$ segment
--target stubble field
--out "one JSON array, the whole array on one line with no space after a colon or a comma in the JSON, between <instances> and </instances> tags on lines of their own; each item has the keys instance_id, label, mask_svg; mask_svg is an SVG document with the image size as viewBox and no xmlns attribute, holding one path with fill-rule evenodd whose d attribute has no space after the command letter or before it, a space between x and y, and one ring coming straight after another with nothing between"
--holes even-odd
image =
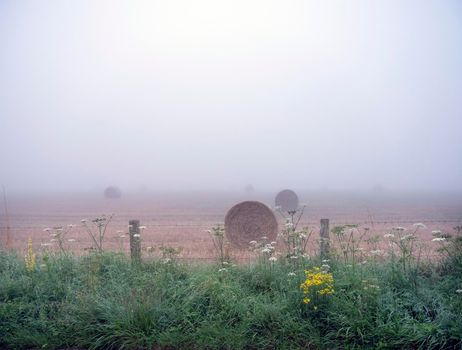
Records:
<instances>
[{"instance_id":1,"label":"stubble field","mask_svg":"<svg viewBox=\"0 0 462 350\"><path fill-rule=\"evenodd\" d=\"M25 251L28 237L32 237L34 248L38 251L48 250L58 251L57 242L51 242L49 233L44 229L60 226L74 225L65 238L65 248L77 254L81 254L91 247L91 239L81 224L82 219L90 220L103 214L114 216L108 227L104 243L104 250L129 252L128 221L137 218L146 228L142 233L143 254L147 255L146 248L153 247L154 254L158 254L160 246L170 246L180 250L179 258L186 260L210 260L214 258L214 249L207 230L218 224L222 224L227 211L235 204L244 200L258 200L273 208L275 193L265 193L247 194L198 192L194 193L181 193L161 193L126 195L119 199L106 199L98 194L87 194L11 196L8 200L8 221L3 211L1 218L2 242L5 247L9 235L8 247L21 253ZM370 228L363 241L375 235L382 236L393 227L400 226L413 231L413 223L424 223L426 227L418 230L418 236L424 247L423 253L431 256L437 245L431 241L433 229L452 232L454 226L461 225L462 211L462 199L459 195L403 194L379 194L335 193L326 192L322 193L299 193L300 202L307 205L298 227L307 227L313 231L308 249L314 253L318 245L320 218L330 218L331 226L347 224L359 224L359 229ZM243 261L252 260L250 251L231 249L231 253L235 260ZM281 230L285 219L276 212Z\"/></svg>"}]
</instances>

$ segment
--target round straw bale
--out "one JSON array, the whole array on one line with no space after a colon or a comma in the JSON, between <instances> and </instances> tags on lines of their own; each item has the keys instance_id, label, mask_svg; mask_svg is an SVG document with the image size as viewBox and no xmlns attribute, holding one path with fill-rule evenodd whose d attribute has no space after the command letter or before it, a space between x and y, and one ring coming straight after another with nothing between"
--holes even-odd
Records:
<instances>
[{"instance_id":1,"label":"round straw bale","mask_svg":"<svg viewBox=\"0 0 462 350\"><path fill-rule=\"evenodd\" d=\"M260 240L265 235L269 241L276 241L278 226L277 221L271 209L262 203L255 201L244 201L232 207L228 212L225 218L225 228L226 236L231 243L240 248L245 248L249 246L249 242L253 240Z\"/></svg>"},{"instance_id":2,"label":"round straw bale","mask_svg":"<svg viewBox=\"0 0 462 350\"><path fill-rule=\"evenodd\" d=\"M121 197L121 191L118 187L114 186L108 186L104 191L104 197L110 199L116 199Z\"/></svg>"},{"instance_id":3,"label":"round straw bale","mask_svg":"<svg viewBox=\"0 0 462 350\"><path fill-rule=\"evenodd\" d=\"M299 200L297 194L293 191L289 189L286 189L281 191L276 195L275 202L276 206L280 207L281 210L286 212L291 211L297 210L297 209L299 205Z\"/></svg>"}]
</instances>

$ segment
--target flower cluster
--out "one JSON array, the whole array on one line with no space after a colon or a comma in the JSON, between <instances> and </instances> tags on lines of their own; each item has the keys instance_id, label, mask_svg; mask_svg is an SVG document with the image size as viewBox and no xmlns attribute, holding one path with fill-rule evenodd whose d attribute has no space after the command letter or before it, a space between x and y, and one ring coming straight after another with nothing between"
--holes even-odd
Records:
<instances>
[{"instance_id":1,"label":"flower cluster","mask_svg":"<svg viewBox=\"0 0 462 350\"><path fill-rule=\"evenodd\" d=\"M276 248L276 246L277 242L273 241L270 243L266 243L268 242L268 238L266 236L262 236L260 242L258 242L254 240L249 242L250 247L248 248L252 251L258 254L262 262L264 261L268 261L272 263L276 262L278 260L277 259L274 255Z\"/></svg>"},{"instance_id":2,"label":"flower cluster","mask_svg":"<svg viewBox=\"0 0 462 350\"><path fill-rule=\"evenodd\" d=\"M436 237L431 240L434 242L443 242L448 240L452 238L452 235L449 234L441 231L442 230L434 230L431 232L433 237Z\"/></svg>"},{"instance_id":3,"label":"flower cluster","mask_svg":"<svg viewBox=\"0 0 462 350\"><path fill-rule=\"evenodd\" d=\"M294 223L293 217L289 218L286 218L285 228L278 234L278 238L282 241L285 247L286 251L285 257L293 262L299 258L306 258L309 256L306 252L308 241L311 235L312 231L309 232L307 227L301 230L297 230L297 223Z\"/></svg>"},{"instance_id":4,"label":"flower cluster","mask_svg":"<svg viewBox=\"0 0 462 350\"><path fill-rule=\"evenodd\" d=\"M360 230L358 224L345 224L347 225L335 226L331 231L337 242L337 245L341 253L344 263L351 263L354 265L358 262L365 261L364 248L360 247L369 230L368 226Z\"/></svg>"},{"instance_id":5,"label":"flower cluster","mask_svg":"<svg viewBox=\"0 0 462 350\"><path fill-rule=\"evenodd\" d=\"M36 265L36 255L33 250L32 242L32 238L29 238L28 240L27 253L25 257L26 270L31 273L34 269Z\"/></svg>"},{"instance_id":6,"label":"flower cluster","mask_svg":"<svg viewBox=\"0 0 462 350\"><path fill-rule=\"evenodd\" d=\"M305 270L306 280L299 286L303 291L304 297L303 302L306 304L310 303L313 297L321 296L330 295L334 293L334 287L333 285L334 281L332 273L327 272L319 267L315 267L309 270Z\"/></svg>"},{"instance_id":7,"label":"flower cluster","mask_svg":"<svg viewBox=\"0 0 462 350\"><path fill-rule=\"evenodd\" d=\"M88 219L82 219L81 222L83 227L85 228L93 242L94 246L93 248L99 252L103 252L103 242L107 227L115 214L108 215L110 216L103 215L90 221L93 225L88 224ZM129 227L130 229L130 224Z\"/></svg>"},{"instance_id":8,"label":"flower cluster","mask_svg":"<svg viewBox=\"0 0 462 350\"><path fill-rule=\"evenodd\" d=\"M229 248L229 243L226 238L225 229L221 225L217 225L210 230L206 230L211 235L213 244L216 252L218 262L219 262L222 268L224 268L224 265L230 261Z\"/></svg>"},{"instance_id":9,"label":"flower cluster","mask_svg":"<svg viewBox=\"0 0 462 350\"><path fill-rule=\"evenodd\" d=\"M419 229L426 229L425 225L421 223L416 223L409 229L402 227L393 227L390 232L383 236L388 239L388 245L389 249L388 254L392 260L398 259L403 269L404 270L408 269L411 264L416 260L416 248L421 249L421 246L419 242L417 233Z\"/></svg>"},{"instance_id":10,"label":"flower cluster","mask_svg":"<svg viewBox=\"0 0 462 350\"><path fill-rule=\"evenodd\" d=\"M48 232L51 238L49 243L57 243L61 252L65 252L66 250L64 244L65 240L65 236L73 229L74 225L71 224L66 226L59 226L51 228L46 228L42 231L47 232ZM70 239L66 240L69 242L75 242L75 239Z\"/></svg>"}]
</instances>

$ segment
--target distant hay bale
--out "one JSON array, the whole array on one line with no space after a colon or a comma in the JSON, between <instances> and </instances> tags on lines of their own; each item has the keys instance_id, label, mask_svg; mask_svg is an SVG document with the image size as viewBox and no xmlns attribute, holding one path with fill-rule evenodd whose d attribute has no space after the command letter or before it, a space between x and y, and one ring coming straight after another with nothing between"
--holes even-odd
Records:
<instances>
[{"instance_id":1,"label":"distant hay bale","mask_svg":"<svg viewBox=\"0 0 462 350\"><path fill-rule=\"evenodd\" d=\"M114 186L108 186L104 191L104 197L110 199L116 199L120 198L122 194L120 189L118 187Z\"/></svg>"},{"instance_id":2,"label":"distant hay bale","mask_svg":"<svg viewBox=\"0 0 462 350\"><path fill-rule=\"evenodd\" d=\"M269 241L276 241L278 226L277 221L272 211L265 204L255 201L246 201L235 205L228 212L225 218L225 230L226 236L231 243L240 248L245 248L249 246L249 242L253 240L260 240L265 235Z\"/></svg>"},{"instance_id":3,"label":"distant hay bale","mask_svg":"<svg viewBox=\"0 0 462 350\"><path fill-rule=\"evenodd\" d=\"M280 191L277 195L275 199L275 205L281 209L279 210L285 211L285 212L297 210L297 209L299 205L299 200L297 194L293 191L289 189L285 189L285 190Z\"/></svg>"},{"instance_id":4,"label":"distant hay bale","mask_svg":"<svg viewBox=\"0 0 462 350\"><path fill-rule=\"evenodd\" d=\"M251 184L249 184L245 186L244 190L246 194L253 194L255 191L255 189L253 185Z\"/></svg>"}]
</instances>

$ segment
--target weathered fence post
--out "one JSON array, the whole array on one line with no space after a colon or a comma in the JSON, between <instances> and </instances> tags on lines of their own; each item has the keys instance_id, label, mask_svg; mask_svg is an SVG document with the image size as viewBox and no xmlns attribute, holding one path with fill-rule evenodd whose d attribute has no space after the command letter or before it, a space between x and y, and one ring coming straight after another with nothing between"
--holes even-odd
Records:
<instances>
[{"instance_id":1,"label":"weathered fence post","mask_svg":"<svg viewBox=\"0 0 462 350\"><path fill-rule=\"evenodd\" d=\"M129 223L130 248L131 258L132 262L140 262L141 260L141 249L140 226L140 221L138 220L130 220Z\"/></svg>"},{"instance_id":2,"label":"weathered fence post","mask_svg":"<svg viewBox=\"0 0 462 350\"><path fill-rule=\"evenodd\" d=\"M330 244L329 223L329 219L321 219L320 222L321 227L320 228L320 251L321 259L328 259L330 252Z\"/></svg>"}]
</instances>

